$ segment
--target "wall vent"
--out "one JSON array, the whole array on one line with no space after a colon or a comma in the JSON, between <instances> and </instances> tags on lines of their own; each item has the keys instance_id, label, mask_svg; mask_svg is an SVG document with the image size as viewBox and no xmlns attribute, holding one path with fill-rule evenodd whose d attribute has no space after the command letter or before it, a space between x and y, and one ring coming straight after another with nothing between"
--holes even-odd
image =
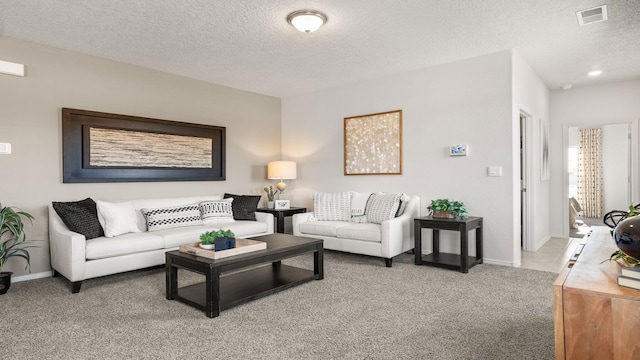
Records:
<instances>
[{"instance_id":1,"label":"wall vent","mask_svg":"<svg viewBox=\"0 0 640 360\"><path fill-rule=\"evenodd\" d=\"M603 5L598 7L588 9L576 12L577 19L580 26L584 26L585 25L604 21L608 20L607 9L607 5Z\"/></svg>"}]
</instances>

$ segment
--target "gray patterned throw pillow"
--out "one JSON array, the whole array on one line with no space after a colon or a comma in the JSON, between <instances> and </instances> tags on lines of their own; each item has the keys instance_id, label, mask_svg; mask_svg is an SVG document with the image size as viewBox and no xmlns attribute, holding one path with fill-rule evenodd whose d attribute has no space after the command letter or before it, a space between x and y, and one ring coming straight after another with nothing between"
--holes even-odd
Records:
<instances>
[{"instance_id":1,"label":"gray patterned throw pillow","mask_svg":"<svg viewBox=\"0 0 640 360\"><path fill-rule=\"evenodd\" d=\"M147 231L156 231L171 228L199 225L203 224L200 214L200 210L198 204L190 204L184 205L170 207L150 209L145 208L141 210L147 221Z\"/></svg>"}]
</instances>

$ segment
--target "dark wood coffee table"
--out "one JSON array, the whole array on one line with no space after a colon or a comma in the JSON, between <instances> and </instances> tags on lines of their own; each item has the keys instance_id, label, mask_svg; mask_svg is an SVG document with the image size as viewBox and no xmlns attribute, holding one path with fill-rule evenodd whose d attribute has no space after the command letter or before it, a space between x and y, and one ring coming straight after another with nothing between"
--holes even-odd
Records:
<instances>
[{"instance_id":1,"label":"dark wood coffee table","mask_svg":"<svg viewBox=\"0 0 640 360\"><path fill-rule=\"evenodd\" d=\"M263 241L267 243L266 249L228 257L216 260L178 251L166 252L166 299L177 300L205 311L208 317L217 317L221 311L301 284L313 280L320 280L324 278L323 263L323 240L314 239L284 234L272 234L253 238L253 240ZM281 264L281 260L300 255L313 252L314 271ZM205 275L205 282L178 288L178 268L187 270ZM272 265L260 266L268 263Z\"/></svg>"}]
</instances>

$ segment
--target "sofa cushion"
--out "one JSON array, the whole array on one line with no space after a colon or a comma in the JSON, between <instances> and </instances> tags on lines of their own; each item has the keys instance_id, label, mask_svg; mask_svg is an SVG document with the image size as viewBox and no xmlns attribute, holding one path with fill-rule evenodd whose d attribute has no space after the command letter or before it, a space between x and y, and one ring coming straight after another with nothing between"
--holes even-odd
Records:
<instances>
[{"instance_id":1,"label":"sofa cushion","mask_svg":"<svg viewBox=\"0 0 640 360\"><path fill-rule=\"evenodd\" d=\"M184 244L190 244L199 242L201 234L207 231L216 230L221 229L216 225L209 224L205 225L199 225L186 227L165 229L153 232L153 234L163 238L163 247L168 249L177 247Z\"/></svg>"},{"instance_id":2,"label":"sofa cushion","mask_svg":"<svg viewBox=\"0 0 640 360\"><path fill-rule=\"evenodd\" d=\"M104 236L104 231L98 219L97 210L95 201L89 198L83 200L72 202L52 202L52 206L65 225L72 231L84 235L86 239L91 239Z\"/></svg>"},{"instance_id":3,"label":"sofa cushion","mask_svg":"<svg viewBox=\"0 0 640 360\"><path fill-rule=\"evenodd\" d=\"M199 203L200 215L204 223L234 222L232 207L233 198L224 199L213 201L205 201Z\"/></svg>"},{"instance_id":4,"label":"sofa cushion","mask_svg":"<svg viewBox=\"0 0 640 360\"><path fill-rule=\"evenodd\" d=\"M225 193L223 198L234 198L232 205L233 216L235 220L247 220L256 221L255 212L257 208L259 202L261 198L261 195L237 195Z\"/></svg>"},{"instance_id":5,"label":"sofa cushion","mask_svg":"<svg viewBox=\"0 0 640 360\"><path fill-rule=\"evenodd\" d=\"M164 248L164 242L162 238L154 234L146 232L139 232L137 233L130 233L111 238L103 237L87 240L86 245L86 259L92 260L117 256L160 249Z\"/></svg>"},{"instance_id":6,"label":"sofa cushion","mask_svg":"<svg viewBox=\"0 0 640 360\"><path fill-rule=\"evenodd\" d=\"M230 230L234 233L236 237L245 237L249 235L253 235L267 232L267 224L264 222L254 221L242 220L229 223L216 224L222 229Z\"/></svg>"},{"instance_id":7,"label":"sofa cushion","mask_svg":"<svg viewBox=\"0 0 640 360\"><path fill-rule=\"evenodd\" d=\"M141 210L147 221L147 231L157 231L165 229L190 226L202 225L202 220L200 216L200 210L198 204L187 204L183 205L159 208L143 208Z\"/></svg>"},{"instance_id":8,"label":"sofa cushion","mask_svg":"<svg viewBox=\"0 0 640 360\"><path fill-rule=\"evenodd\" d=\"M357 224L350 224L350 225L338 228L335 235L339 238L361 240L366 241L377 242L381 242L381 225L377 224L369 223L361 223Z\"/></svg>"},{"instance_id":9,"label":"sofa cushion","mask_svg":"<svg viewBox=\"0 0 640 360\"><path fill-rule=\"evenodd\" d=\"M371 223L381 224L383 221L393 219L397 215L400 205L400 199L402 198L402 194L398 193L391 193L387 194L381 193L373 194L368 203L366 213L367 221Z\"/></svg>"},{"instance_id":10,"label":"sofa cushion","mask_svg":"<svg viewBox=\"0 0 640 360\"><path fill-rule=\"evenodd\" d=\"M352 192L323 193L317 191L314 195L314 218L319 221L351 221L351 202Z\"/></svg>"},{"instance_id":11,"label":"sofa cushion","mask_svg":"<svg viewBox=\"0 0 640 360\"><path fill-rule=\"evenodd\" d=\"M140 232L141 230L137 227L136 212L131 201L117 202L109 202L97 200L97 212L99 221L104 230L105 236L109 238L128 233Z\"/></svg>"},{"instance_id":12,"label":"sofa cushion","mask_svg":"<svg viewBox=\"0 0 640 360\"><path fill-rule=\"evenodd\" d=\"M314 235L331 236L335 237L337 233L337 229L343 227L348 226L354 224L349 221L309 221L299 225L299 229L301 233L306 234Z\"/></svg>"}]
</instances>

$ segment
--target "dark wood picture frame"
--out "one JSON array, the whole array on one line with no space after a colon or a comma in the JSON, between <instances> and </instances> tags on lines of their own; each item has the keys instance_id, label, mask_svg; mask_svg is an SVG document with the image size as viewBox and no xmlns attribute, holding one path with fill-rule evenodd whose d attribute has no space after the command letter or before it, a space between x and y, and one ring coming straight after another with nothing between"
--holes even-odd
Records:
<instances>
[{"instance_id":1,"label":"dark wood picture frame","mask_svg":"<svg viewBox=\"0 0 640 360\"><path fill-rule=\"evenodd\" d=\"M138 182L199 181L225 181L225 166L226 128L224 127L164 120L67 108L62 108L63 166L63 183ZM129 132L140 134L147 133L153 135L162 134L211 140L211 160L205 168L197 165L189 167L163 167L153 163L143 166L97 166L91 165L90 128L105 129ZM188 159L190 153L186 153L182 156Z\"/></svg>"}]
</instances>

